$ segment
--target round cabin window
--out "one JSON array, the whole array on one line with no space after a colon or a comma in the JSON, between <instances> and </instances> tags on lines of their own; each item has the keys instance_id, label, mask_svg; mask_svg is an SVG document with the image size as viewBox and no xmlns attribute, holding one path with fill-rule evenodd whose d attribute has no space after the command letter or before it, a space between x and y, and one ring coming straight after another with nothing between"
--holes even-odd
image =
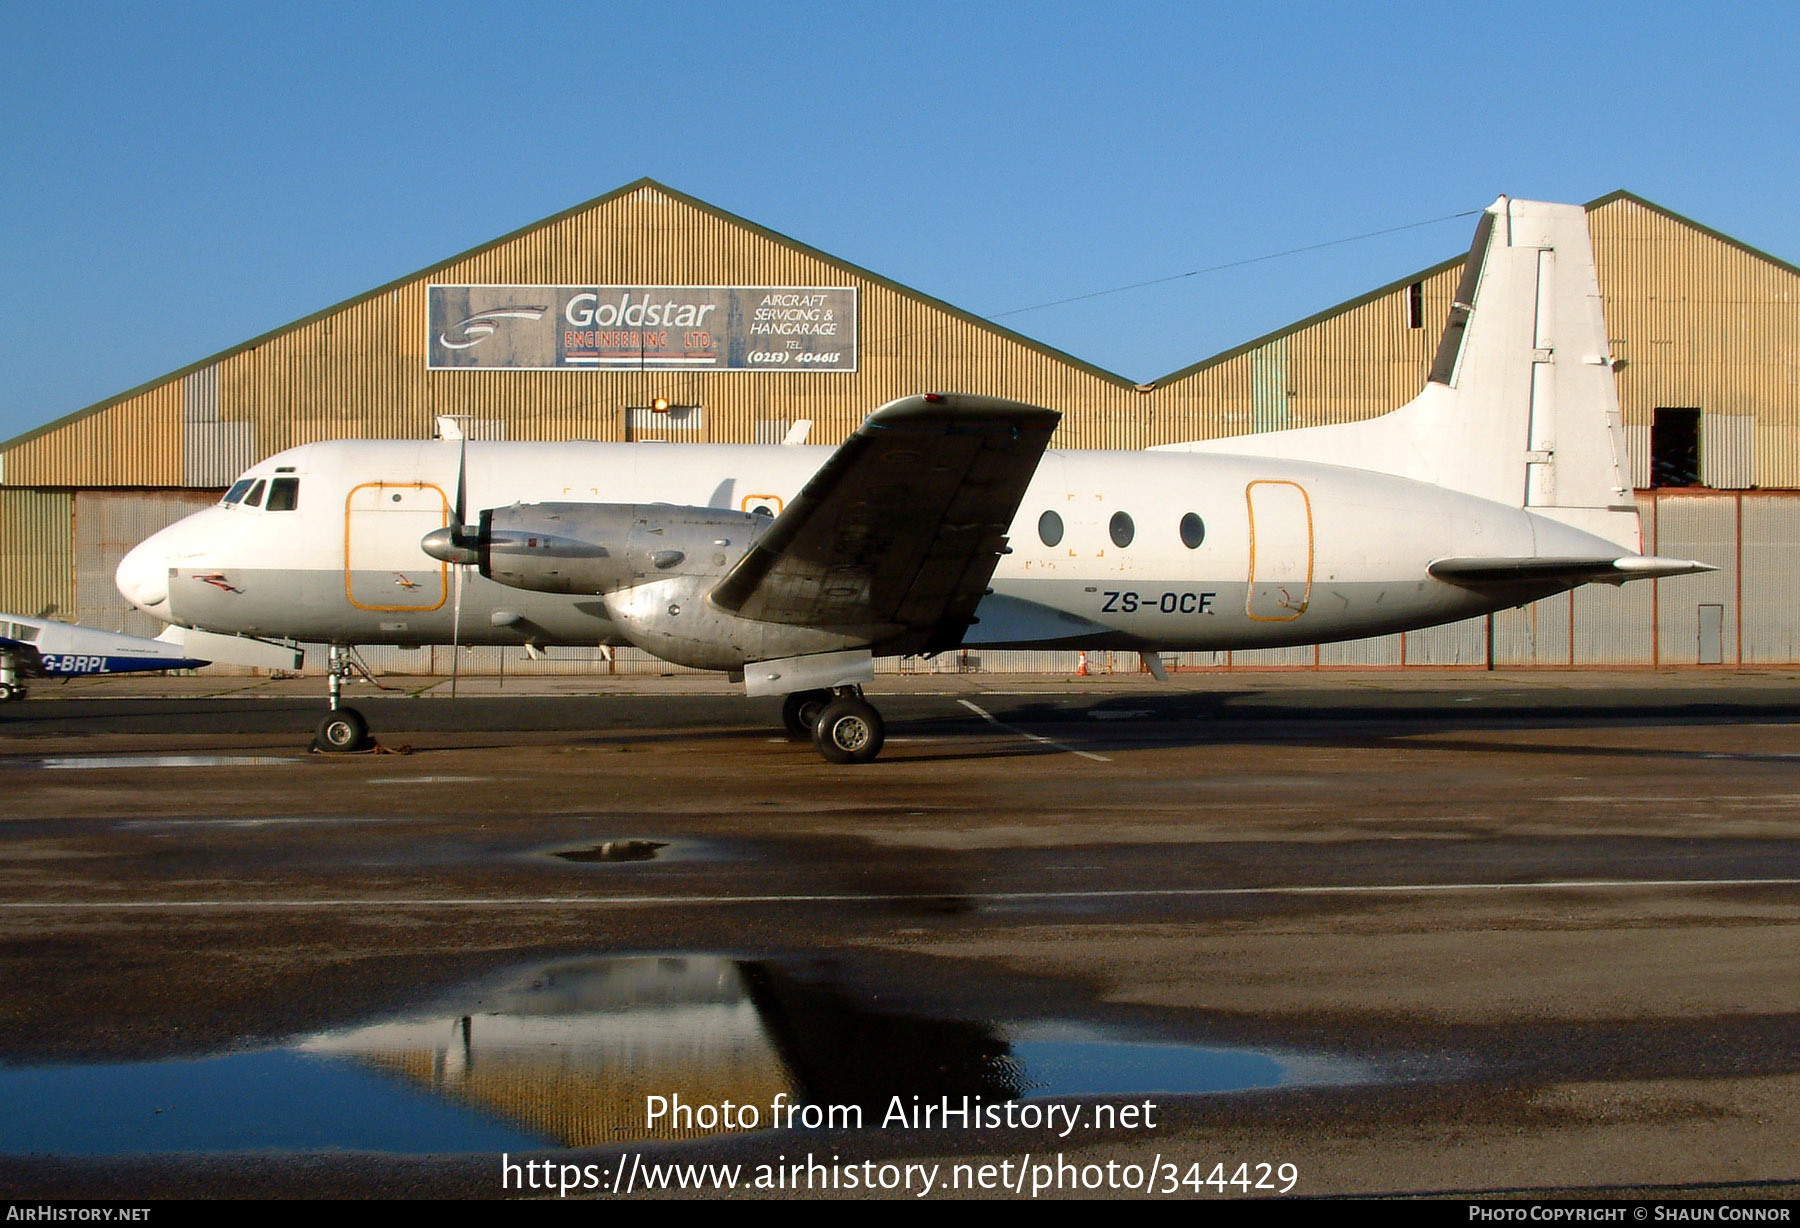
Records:
<instances>
[{"instance_id":1,"label":"round cabin window","mask_svg":"<svg viewBox=\"0 0 1800 1228\"><path fill-rule=\"evenodd\" d=\"M1205 527L1202 518L1197 514L1190 512L1182 517L1179 527L1181 541L1188 549L1196 549L1203 543L1205 536Z\"/></svg>"}]
</instances>

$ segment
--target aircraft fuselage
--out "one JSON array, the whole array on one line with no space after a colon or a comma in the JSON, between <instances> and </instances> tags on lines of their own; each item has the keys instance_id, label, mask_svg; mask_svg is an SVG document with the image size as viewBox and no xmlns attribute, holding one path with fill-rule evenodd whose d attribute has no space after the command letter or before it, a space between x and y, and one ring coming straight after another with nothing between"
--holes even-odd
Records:
<instances>
[{"instance_id":1,"label":"aircraft fuselage","mask_svg":"<svg viewBox=\"0 0 1800 1228\"><path fill-rule=\"evenodd\" d=\"M1448 622L1531 600L1567 586L1545 580L1477 590L1432 578L1427 565L1449 556L1586 556L1615 547L1532 512L1408 479L1330 465L1202 453L1054 451L1044 454L1015 517L1008 544L964 644L1175 651L1245 649L1349 639ZM129 600L170 622L218 632L350 644L598 645L628 643L604 593L554 593L501 585L466 567L457 628L456 567L425 554L420 539L451 522L461 464L466 509L524 504L662 505L776 515L834 451L826 447L445 441L339 441L292 448L255 466L240 483L288 481L293 507L275 511L240 500L201 511L146 540L120 566L119 583ZM719 570L739 557L749 541L720 539ZM710 659L692 663L729 669L743 663Z\"/></svg>"}]
</instances>

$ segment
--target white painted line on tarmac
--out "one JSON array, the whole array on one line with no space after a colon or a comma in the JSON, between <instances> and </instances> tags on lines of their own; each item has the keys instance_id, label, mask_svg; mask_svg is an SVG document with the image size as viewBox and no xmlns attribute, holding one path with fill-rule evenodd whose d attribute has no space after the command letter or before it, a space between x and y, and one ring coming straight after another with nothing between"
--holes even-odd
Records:
<instances>
[{"instance_id":1,"label":"white painted line on tarmac","mask_svg":"<svg viewBox=\"0 0 1800 1228\"><path fill-rule=\"evenodd\" d=\"M1582 880L1450 883L1089 890L1060 890L972 893L950 891L895 893L828 893L652 896L557 896L184 899L160 900L0 901L0 910L24 911L195 910L290 910L384 908L634 907L843 903L893 903L940 900L949 897L992 903L1015 903L1144 899L1196 899L1271 896L1332 896L1434 894L1568 890L1594 891L1766 887L1800 887L1800 878Z\"/></svg>"},{"instance_id":2,"label":"white painted line on tarmac","mask_svg":"<svg viewBox=\"0 0 1800 1228\"><path fill-rule=\"evenodd\" d=\"M1016 735L1049 747L1099 762L1112 762L1110 758L1096 753L1080 750L1049 738L1028 732L999 720L980 706L966 699L959 699L958 702L992 724Z\"/></svg>"}]
</instances>

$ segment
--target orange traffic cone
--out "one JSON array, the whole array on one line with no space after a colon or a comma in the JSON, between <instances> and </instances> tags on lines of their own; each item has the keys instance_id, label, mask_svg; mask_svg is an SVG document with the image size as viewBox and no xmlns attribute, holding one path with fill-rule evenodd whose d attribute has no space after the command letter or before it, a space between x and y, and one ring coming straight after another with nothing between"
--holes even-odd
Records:
<instances>
[{"instance_id":1,"label":"orange traffic cone","mask_svg":"<svg viewBox=\"0 0 1800 1228\"><path fill-rule=\"evenodd\" d=\"M1079 661L1075 676L1080 677L1085 677L1090 676L1090 671L1087 652L1083 651L1079 653Z\"/></svg>"}]
</instances>

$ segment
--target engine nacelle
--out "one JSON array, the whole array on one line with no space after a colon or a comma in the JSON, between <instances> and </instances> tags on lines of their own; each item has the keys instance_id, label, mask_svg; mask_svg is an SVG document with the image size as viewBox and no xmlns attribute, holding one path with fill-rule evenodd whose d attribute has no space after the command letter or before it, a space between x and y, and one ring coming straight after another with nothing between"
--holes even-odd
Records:
<instances>
[{"instance_id":1,"label":"engine nacelle","mask_svg":"<svg viewBox=\"0 0 1800 1228\"><path fill-rule=\"evenodd\" d=\"M575 595L602 594L652 580L675 577L720 577L734 565L771 521L769 517L721 509L659 505L544 503L483 510L476 534L443 529L427 536L422 547L436 558L477 565L482 575L504 585L535 591Z\"/></svg>"},{"instance_id":2,"label":"engine nacelle","mask_svg":"<svg viewBox=\"0 0 1800 1228\"><path fill-rule=\"evenodd\" d=\"M541 592L601 596L614 628L634 645L665 660L695 668L736 671L750 662L868 646L867 629L825 629L753 620L714 608L705 597L773 522L771 517L719 509L665 505L542 503L483 510L477 531L440 528L421 541L426 553L448 562L478 566L483 576L509 586Z\"/></svg>"},{"instance_id":3,"label":"engine nacelle","mask_svg":"<svg viewBox=\"0 0 1800 1228\"><path fill-rule=\"evenodd\" d=\"M866 647L871 639L864 628L829 629L748 619L713 607L705 598L716 583L716 577L686 576L655 579L613 590L603 598L608 618L628 641L662 659L697 669L740 671L750 662Z\"/></svg>"}]
</instances>

